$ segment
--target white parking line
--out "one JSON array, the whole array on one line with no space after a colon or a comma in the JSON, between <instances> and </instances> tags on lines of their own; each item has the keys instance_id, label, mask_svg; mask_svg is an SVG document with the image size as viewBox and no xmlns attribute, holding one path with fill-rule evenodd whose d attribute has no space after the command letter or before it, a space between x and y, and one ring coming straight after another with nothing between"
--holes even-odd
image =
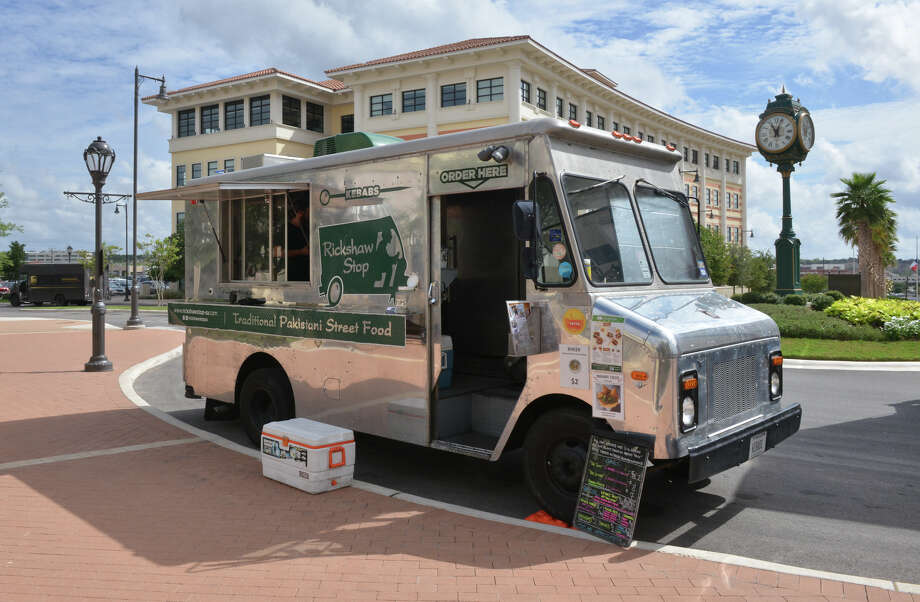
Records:
<instances>
[{"instance_id":1,"label":"white parking line","mask_svg":"<svg viewBox=\"0 0 920 602\"><path fill-rule=\"evenodd\" d=\"M200 442L201 438L185 438L183 439L169 440L128 446L53 456L11 462L0 464L0 471L30 466L83 459L131 452L165 447Z\"/></svg>"},{"instance_id":2,"label":"white parking line","mask_svg":"<svg viewBox=\"0 0 920 602\"><path fill-rule=\"evenodd\" d=\"M639 541L634 541L631 547L644 550L688 557L719 563L850 583L906 593L920 593L920 585L810 569L717 552ZM603 541L593 536L580 531L509 517L422 497L369 483L356 480L351 485L365 491L429 507L441 509L466 516L553 533L565 536L595 541ZM258 450L245 447L177 420L170 415L151 406L138 395L133 386L135 380L144 372L181 355L181 346L125 370L119 378L119 383L125 396L139 407L181 429L221 446L259 460L260 455Z\"/></svg>"}]
</instances>

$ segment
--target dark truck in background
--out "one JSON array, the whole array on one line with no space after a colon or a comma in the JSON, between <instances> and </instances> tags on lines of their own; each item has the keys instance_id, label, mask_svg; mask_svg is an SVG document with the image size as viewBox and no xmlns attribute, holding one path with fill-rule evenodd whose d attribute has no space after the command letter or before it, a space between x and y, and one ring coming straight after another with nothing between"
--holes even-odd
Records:
<instances>
[{"instance_id":1,"label":"dark truck in background","mask_svg":"<svg viewBox=\"0 0 920 602\"><path fill-rule=\"evenodd\" d=\"M21 280L14 285L10 292L10 304L16 306L30 302L38 306L46 302L58 305L66 305L70 303L85 305L92 300L92 281L87 268L79 264L24 264L21 269Z\"/></svg>"}]
</instances>

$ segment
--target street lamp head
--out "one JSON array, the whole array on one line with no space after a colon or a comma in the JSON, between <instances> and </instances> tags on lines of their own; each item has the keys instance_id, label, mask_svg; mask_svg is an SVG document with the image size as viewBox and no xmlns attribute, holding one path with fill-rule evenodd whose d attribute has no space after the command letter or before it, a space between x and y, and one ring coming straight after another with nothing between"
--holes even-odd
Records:
<instances>
[{"instance_id":1,"label":"street lamp head","mask_svg":"<svg viewBox=\"0 0 920 602\"><path fill-rule=\"evenodd\" d=\"M162 101L168 100L168 95L166 90L165 77L164 76L160 86L157 98Z\"/></svg>"},{"instance_id":2,"label":"street lamp head","mask_svg":"<svg viewBox=\"0 0 920 602\"><path fill-rule=\"evenodd\" d=\"M68 245L67 249L68 254L72 253L73 249L72 246Z\"/></svg>"},{"instance_id":3,"label":"street lamp head","mask_svg":"<svg viewBox=\"0 0 920 602\"><path fill-rule=\"evenodd\" d=\"M103 182L109 173L115 160L115 152L101 137L97 137L97 139L90 144L84 152L84 160L88 170L94 181L98 179Z\"/></svg>"}]
</instances>

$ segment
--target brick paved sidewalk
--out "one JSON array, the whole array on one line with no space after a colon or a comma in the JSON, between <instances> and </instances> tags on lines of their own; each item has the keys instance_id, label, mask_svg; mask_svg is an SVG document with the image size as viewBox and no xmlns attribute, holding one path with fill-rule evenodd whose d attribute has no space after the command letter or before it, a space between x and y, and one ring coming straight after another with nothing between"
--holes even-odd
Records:
<instances>
[{"instance_id":1,"label":"brick paved sidewalk","mask_svg":"<svg viewBox=\"0 0 920 602\"><path fill-rule=\"evenodd\" d=\"M258 461L206 442L157 420L125 399L116 383L118 372L182 343L183 333L151 330L107 332L108 355L117 370L106 375L81 372L90 351L89 332L68 330L65 320L0 324L0 600L75 599L223 600L621 600L625 602L656 600L824 599L911 600L910 595L864 586L752 569L655 552L628 550L558 534L463 516L351 488L314 496L262 478ZM7 468L3 464L65 454L95 452L147 443L145 449Z\"/></svg>"}]
</instances>

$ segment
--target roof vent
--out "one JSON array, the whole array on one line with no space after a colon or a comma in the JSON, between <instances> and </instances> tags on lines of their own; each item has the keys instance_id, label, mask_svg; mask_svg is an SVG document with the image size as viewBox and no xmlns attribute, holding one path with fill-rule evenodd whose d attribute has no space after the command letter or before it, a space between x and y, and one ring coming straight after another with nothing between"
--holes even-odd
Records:
<instances>
[{"instance_id":1,"label":"roof vent","mask_svg":"<svg viewBox=\"0 0 920 602\"><path fill-rule=\"evenodd\" d=\"M351 132L323 138L315 142L313 156L316 157L350 151L404 142L403 139L386 135L361 132Z\"/></svg>"}]
</instances>

